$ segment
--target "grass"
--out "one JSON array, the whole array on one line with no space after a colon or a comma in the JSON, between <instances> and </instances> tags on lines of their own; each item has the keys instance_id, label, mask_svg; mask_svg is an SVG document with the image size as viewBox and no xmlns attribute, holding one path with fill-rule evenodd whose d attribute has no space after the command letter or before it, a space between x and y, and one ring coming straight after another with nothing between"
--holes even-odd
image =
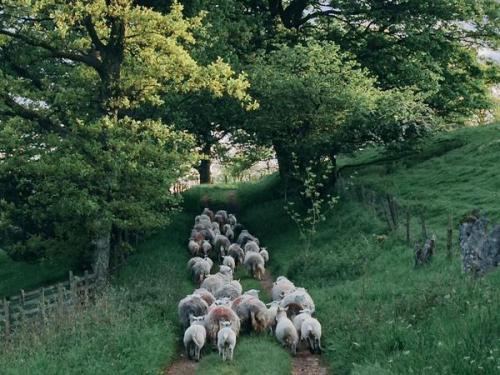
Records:
<instances>
[{"instance_id":1,"label":"grass","mask_svg":"<svg viewBox=\"0 0 500 375\"><path fill-rule=\"evenodd\" d=\"M327 221L320 228L310 253L305 255L296 229L284 212L279 182L276 176L267 177L258 183L196 188L186 193L185 213L180 213L168 228L141 244L137 252L116 277L109 292L97 305L78 315L78 319L54 323L41 332L35 331L22 335L9 346L0 348L0 369L2 374L118 374L157 374L177 356L182 332L177 321L176 303L194 288L185 271L186 239L194 216L207 201L215 208L227 208L238 213L241 221L259 236L271 255L270 267L275 277L282 274L309 290L316 303L317 315L323 326L323 362L336 374L495 374L500 372L500 271L494 270L481 279L475 280L462 273L457 248L452 261L446 259L443 240L449 211L456 217L479 205L496 221L500 212L499 187L499 125L487 127L461 130L429 139L418 154L409 154L399 161L343 170L355 183L394 193L403 205L425 209L429 226L438 236L437 254L432 263L419 269L413 268L413 251L405 245L402 232L390 232L384 223L359 202L343 196ZM198 371L202 374L290 374L290 356L268 335L243 335L238 341L234 363L222 363L215 352L206 350ZM367 150L348 159L339 159L340 164L359 163L377 158L377 150ZM235 278L240 278L245 289L258 288L258 283L239 269ZM387 239L380 244L374 236L386 233Z\"/></svg>"}]
</instances>

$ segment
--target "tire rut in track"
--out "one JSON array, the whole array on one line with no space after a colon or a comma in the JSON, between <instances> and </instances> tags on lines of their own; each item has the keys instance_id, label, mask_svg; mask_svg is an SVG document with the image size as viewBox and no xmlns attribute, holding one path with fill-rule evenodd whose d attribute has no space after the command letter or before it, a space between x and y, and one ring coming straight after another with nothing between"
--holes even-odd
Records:
<instances>
[{"instance_id":1,"label":"tire rut in track","mask_svg":"<svg viewBox=\"0 0 500 375\"><path fill-rule=\"evenodd\" d=\"M330 374L327 368L322 366L318 355L313 355L309 353L310 352L303 349L300 351L298 351L296 356L292 358L292 375L328 375ZM261 281L261 287L265 290L271 295L273 284L273 278L271 274L268 269L266 269L264 277Z\"/></svg>"}]
</instances>

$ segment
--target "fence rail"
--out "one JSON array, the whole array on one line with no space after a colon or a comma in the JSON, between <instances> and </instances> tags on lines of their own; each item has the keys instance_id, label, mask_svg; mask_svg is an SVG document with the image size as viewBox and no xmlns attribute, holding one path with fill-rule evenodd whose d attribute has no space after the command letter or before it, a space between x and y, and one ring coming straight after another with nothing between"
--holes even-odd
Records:
<instances>
[{"instance_id":1,"label":"fence rail","mask_svg":"<svg viewBox=\"0 0 500 375\"><path fill-rule=\"evenodd\" d=\"M28 322L32 323L38 321L44 323L51 314L55 313L61 316L68 312L73 307L80 306L84 306L95 292L96 288L96 275L85 271L82 277L74 276L70 270L68 280L46 287L39 288L31 291L27 291L21 290L19 294L3 299L0 303L0 336L8 338L19 328Z\"/></svg>"}]
</instances>

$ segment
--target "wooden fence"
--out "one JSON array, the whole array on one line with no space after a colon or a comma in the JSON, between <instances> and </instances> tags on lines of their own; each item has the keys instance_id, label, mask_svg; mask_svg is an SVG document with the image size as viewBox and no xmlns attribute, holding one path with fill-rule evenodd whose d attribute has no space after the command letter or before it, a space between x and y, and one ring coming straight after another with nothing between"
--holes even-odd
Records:
<instances>
[{"instance_id":1,"label":"wooden fence","mask_svg":"<svg viewBox=\"0 0 500 375\"><path fill-rule=\"evenodd\" d=\"M54 285L26 292L22 289L19 294L9 298L5 298L0 303L0 337L8 338L26 323L43 323L47 322L48 318L55 315L62 316L75 307L86 305L96 289L96 275L86 271L82 277L74 276L70 270L68 280Z\"/></svg>"},{"instance_id":2,"label":"wooden fence","mask_svg":"<svg viewBox=\"0 0 500 375\"><path fill-rule=\"evenodd\" d=\"M336 189L338 193L359 201L374 215L378 217L387 223L389 230L394 231L403 228L407 245L411 246L413 242L418 242L425 241L431 237L427 227L425 210L413 207L405 207L400 204L394 196L386 193L381 193L361 185L352 184L349 180L339 176L336 185ZM446 249L448 258L452 258L453 236L453 216L449 212L448 217ZM412 233L412 228L411 221L417 219L419 222L417 233Z\"/></svg>"}]
</instances>

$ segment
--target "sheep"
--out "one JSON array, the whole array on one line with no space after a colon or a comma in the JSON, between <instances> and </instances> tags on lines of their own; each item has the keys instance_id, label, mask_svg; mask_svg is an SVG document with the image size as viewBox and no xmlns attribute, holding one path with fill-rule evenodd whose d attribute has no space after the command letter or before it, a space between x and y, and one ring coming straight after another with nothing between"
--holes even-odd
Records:
<instances>
[{"instance_id":1,"label":"sheep","mask_svg":"<svg viewBox=\"0 0 500 375\"><path fill-rule=\"evenodd\" d=\"M213 221L214 215L213 210L212 212L209 208L205 207L202 212L203 215L207 215L210 219L212 221Z\"/></svg>"},{"instance_id":2,"label":"sheep","mask_svg":"<svg viewBox=\"0 0 500 375\"><path fill-rule=\"evenodd\" d=\"M244 265L247 269L253 276L259 280L262 280L265 272L264 264L264 260L260 254L255 252L250 252L245 255L244 261Z\"/></svg>"},{"instance_id":3,"label":"sheep","mask_svg":"<svg viewBox=\"0 0 500 375\"><path fill-rule=\"evenodd\" d=\"M321 345L321 336L322 330L321 325L318 320L308 315L302 323L301 328L301 340L306 342L308 346L311 353L313 354L315 353L320 354L322 350Z\"/></svg>"},{"instance_id":4,"label":"sheep","mask_svg":"<svg viewBox=\"0 0 500 375\"><path fill-rule=\"evenodd\" d=\"M231 300L233 300L238 297L241 296L242 292L242 287L239 281L235 280L234 280L229 283L225 284L217 290L213 295L217 298L221 298L226 297L230 299Z\"/></svg>"},{"instance_id":5,"label":"sheep","mask_svg":"<svg viewBox=\"0 0 500 375\"><path fill-rule=\"evenodd\" d=\"M236 264L242 264L244 259L244 253L243 249L237 244L235 242L233 245L232 243L228 249L228 254L234 258Z\"/></svg>"},{"instance_id":6,"label":"sheep","mask_svg":"<svg viewBox=\"0 0 500 375\"><path fill-rule=\"evenodd\" d=\"M314 302L311 297L308 293L304 288L297 288L296 290L284 296L280 303L280 307L288 307L288 314L292 317L298 314L300 310L309 309L314 314L315 308Z\"/></svg>"},{"instance_id":7,"label":"sheep","mask_svg":"<svg viewBox=\"0 0 500 375\"><path fill-rule=\"evenodd\" d=\"M219 328L219 324L223 321L227 321L231 322L231 327L237 336L239 335L240 327L240 321L236 313L230 307L226 305L220 306L215 306L210 309L207 314L205 318L205 326L207 330L207 334L210 340L214 344L216 344L217 335Z\"/></svg>"},{"instance_id":8,"label":"sheep","mask_svg":"<svg viewBox=\"0 0 500 375\"><path fill-rule=\"evenodd\" d=\"M199 294L202 299L206 302L209 307L214 303L216 299L212 293L207 290L203 288L198 288L193 291L193 294Z\"/></svg>"},{"instance_id":9,"label":"sheep","mask_svg":"<svg viewBox=\"0 0 500 375\"><path fill-rule=\"evenodd\" d=\"M194 240L196 243L201 244L205 239L205 237L203 233L194 229L191 232L191 234L189 240Z\"/></svg>"},{"instance_id":10,"label":"sheep","mask_svg":"<svg viewBox=\"0 0 500 375\"><path fill-rule=\"evenodd\" d=\"M224 224L228 223L228 214L226 210L220 210L216 212L215 216L221 216L223 219Z\"/></svg>"},{"instance_id":11,"label":"sheep","mask_svg":"<svg viewBox=\"0 0 500 375\"><path fill-rule=\"evenodd\" d=\"M236 344L236 336L235 332L231 328L231 322L227 321L220 322L221 327L217 335L217 345L219 353L222 357L222 360L225 361L228 359L232 362L234 349Z\"/></svg>"},{"instance_id":12,"label":"sheep","mask_svg":"<svg viewBox=\"0 0 500 375\"><path fill-rule=\"evenodd\" d=\"M262 257L264 260L264 261L266 265L269 261L269 253L265 247L261 248L261 249L259 253Z\"/></svg>"},{"instance_id":13,"label":"sheep","mask_svg":"<svg viewBox=\"0 0 500 375\"><path fill-rule=\"evenodd\" d=\"M234 233L230 225L231 224L225 224L224 227L224 235L231 241L235 240L234 239Z\"/></svg>"},{"instance_id":14,"label":"sheep","mask_svg":"<svg viewBox=\"0 0 500 375\"><path fill-rule=\"evenodd\" d=\"M192 268L195 263L203 261L203 258L199 257L193 257L189 259L187 263L187 269L191 271Z\"/></svg>"},{"instance_id":15,"label":"sheep","mask_svg":"<svg viewBox=\"0 0 500 375\"><path fill-rule=\"evenodd\" d=\"M218 255L220 261L222 257L223 256L227 255L227 253L228 249L231 244L230 240L225 236L220 234L215 236L214 243L214 247Z\"/></svg>"},{"instance_id":16,"label":"sheep","mask_svg":"<svg viewBox=\"0 0 500 375\"><path fill-rule=\"evenodd\" d=\"M211 250L212 250L212 246L208 240L204 240L201 247L204 255L207 256L208 256Z\"/></svg>"},{"instance_id":17,"label":"sheep","mask_svg":"<svg viewBox=\"0 0 500 375\"><path fill-rule=\"evenodd\" d=\"M199 243L194 240L190 240L188 244L188 249L192 257L193 256L198 255L200 252L200 247Z\"/></svg>"},{"instance_id":18,"label":"sheep","mask_svg":"<svg viewBox=\"0 0 500 375\"><path fill-rule=\"evenodd\" d=\"M244 229L243 229L239 235L238 234L237 243L243 248L244 248L247 242L251 240L259 244L259 240L257 238L250 234L248 230Z\"/></svg>"},{"instance_id":19,"label":"sheep","mask_svg":"<svg viewBox=\"0 0 500 375\"><path fill-rule=\"evenodd\" d=\"M230 282L232 280L233 276L233 271L230 266L222 265L220 267L219 265L219 270L218 274L220 274L227 278Z\"/></svg>"},{"instance_id":20,"label":"sheep","mask_svg":"<svg viewBox=\"0 0 500 375\"><path fill-rule=\"evenodd\" d=\"M254 252L259 253L260 249L260 248L256 241L250 240L245 244L244 248L245 254L249 252Z\"/></svg>"},{"instance_id":21,"label":"sheep","mask_svg":"<svg viewBox=\"0 0 500 375\"><path fill-rule=\"evenodd\" d=\"M256 296L249 294L244 294L233 301L231 306L238 316L242 325L248 330L252 329L257 332L263 332L268 326L268 312L265 304Z\"/></svg>"},{"instance_id":22,"label":"sheep","mask_svg":"<svg viewBox=\"0 0 500 375\"><path fill-rule=\"evenodd\" d=\"M235 260L232 256L228 255L223 257L223 265L230 267L233 272L234 272L235 266Z\"/></svg>"},{"instance_id":23,"label":"sheep","mask_svg":"<svg viewBox=\"0 0 500 375\"><path fill-rule=\"evenodd\" d=\"M275 335L278 341L284 346L289 348L292 355L295 355L299 339L298 334L291 320L287 316L287 308L278 307L276 318L277 323L275 330Z\"/></svg>"},{"instance_id":24,"label":"sheep","mask_svg":"<svg viewBox=\"0 0 500 375\"><path fill-rule=\"evenodd\" d=\"M301 328L302 324L307 318L311 317L311 310L306 308L307 309L300 310L299 314L294 317L293 319L293 323L296 329L299 336L300 338L301 334Z\"/></svg>"},{"instance_id":25,"label":"sheep","mask_svg":"<svg viewBox=\"0 0 500 375\"><path fill-rule=\"evenodd\" d=\"M205 258L200 261L196 262L192 267L192 271L193 281L199 284L201 284L205 278L209 275L210 275L210 271L213 263L210 258Z\"/></svg>"},{"instance_id":26,"label":"sheep","mask_svg":"<svg viewBox=\"0 0 500 375\"><path fill-rule=\"evenodd\" d=\"M268 327L270 334L274 334L276 326L276 318L279 305L279 301L272 301L272 302L265 305L269 308L267 309L268 319Z\"/></svg>"},{"instance_id":27,"label":"sheep","mask_svg":"<svg viewBox=\"0 0 500 375\"><path fill-rule=\"evenodd\" d=\"M228 277L223 275L219 273L216 274L207 276L202 282L200 286L200 288L204 288L205 289L212 293L214 293L224 285L230 282L232 280L228 279Z\"/></svg>"},{"instance_id":28,"label":"sheep","mask_svg":"<svg viewBox=\"0 0 500 375\"><path fill-rule=\"evenodd\" d=\"M209 216L204 214L203 214L198 217L199 218L197 224L200 224L205 226L206 227L210 227L211 225L211 220Z\"/></svg>"},{"instance_id":29,"label":"sheep","mask_svg":"<svg viewBox=\"0 0 500 375\"><path fill-rule=\"evenodd\" d=\"M284 276L279 276L275 282L273 283L272 292L272 297L273 301L278 301L282 300L284 296L296 290L296 288L294 284Z\"/></svg>"},{"instance_id":30,"label":"sheep","mask_svg":"<svg viewBox=\"0 0 500 375\"><path fill-rule=\"evenodd\" d=\"M237 220L235 216L236 215L230 214L228 216L229 225L230 224L233 229L234 227L237 223Z\"/></svg>"},{"instance_id":31,"label":"sheep","mask_svg":"<svg viewBox=\"0 0 500 375\"><path fill-rule=\"evenodd\" d=\"M211 225L211 229L216 232L218 232L219 235L220 233L220 229L221 229L218 222L212 222Z\"/></svg>"},{"instance_id":32,"label":"sheep","mask_svg":"<svg viewBox=\"0 0 500 375\"><path fill-rule=\"evenodd\" d=\"M178 311L179 319L184 329L188 328L190 324L190 315L197 316L202 316L206 314L208 310L208 304L203 300L199 294L191 294L182 299L179 303L178 307Z\"/></svg>"},{"instance_id":33,"label":"sheep","mask_svg":"<svg viewBox=\"0 0 500 375\"><path fill-rule=\"evenodd\" d=\"M206 338L206 330L204 326L204 316L196 317L191 315L190 320L190 325L185 331L183 340L186 354L189 359L194 359L198 362L200 359L200 354L202 349L205 344Z\"/></svg>"},{"instance_id":34,"label":"sheep","mask_svg":"<svg viewBox=\"0 0 500 375\"><path fill-rule=\"evenodd\" d=\"M216 214L214 217L214 222L218 223L220 231L222 232L224 224L226 223L223 216L222 215Z\"/></svg>"}]
</instances>

